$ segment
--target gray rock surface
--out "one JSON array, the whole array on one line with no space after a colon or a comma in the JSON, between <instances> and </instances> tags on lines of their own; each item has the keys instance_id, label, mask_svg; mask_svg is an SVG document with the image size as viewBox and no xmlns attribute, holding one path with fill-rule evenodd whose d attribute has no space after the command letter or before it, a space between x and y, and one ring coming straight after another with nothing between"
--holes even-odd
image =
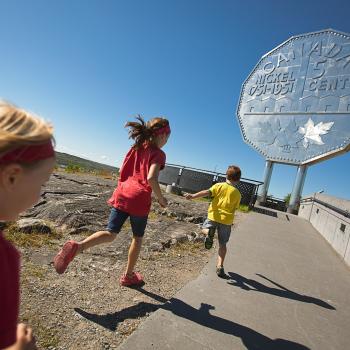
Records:
<instances>
[{"instance_id":1,"label":"gray rock surface","mask_svg":"<svg viewBox=\"0 0 350 350\"><path fill-rule=\"evenodd\" d=\"M23 215L24 218L31 218L42 219L46 221L51 222L60 230L66 233L75 234L84 232L91 233L105 229L107 224L110 211L107 201L112 194L116 186L116 181L89 175L58 173L54 173L44 188L40 201ZM185 222L198 224L204 221L207 211L208 203L204 202L192 201L187 200L183 197L167 193L168 205L166 209L160 207L158 203L154 200L152 206L152 211L156 214L170 218L178 222ZM191 229L186 230L190 233L193 229L191 225ZM163 222L163 228L166 229Z\"/></svg>"},{"instance_id":2,"label":"gray rock surface","mask_svg":"<svg viewBox=\"0 0 350 350\"><path fill-rule=\"evenodd\" d=\"M45 221L39 219L25 218L24 218L17 221L17 229L19 232L26 233L40 233L47 234L52 233L52 230L50 226L45 223Z\"/></svg>"}]
</instances>

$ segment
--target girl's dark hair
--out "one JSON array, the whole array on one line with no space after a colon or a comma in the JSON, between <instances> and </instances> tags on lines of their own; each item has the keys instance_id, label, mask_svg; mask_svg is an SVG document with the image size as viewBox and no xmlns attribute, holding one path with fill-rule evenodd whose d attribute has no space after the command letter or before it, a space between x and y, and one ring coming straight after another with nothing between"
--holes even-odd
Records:
<instances>
[{"instance_id":1,"label":"girl's dark hair","mask_svg":"<svg viewBox=\"0 0 350 350\"><path fill-rule=\"evenodd\" d=\"M133 147L137 149L145 142L154 143L154 132L159 129L169 125L169 121L167 119L159 117L154 118L145 123L144 119L139 115L138 115L135 122L127 122L125 125L126 128L129 128L129 138L132 138L135 142Z\"/></svg>"}]
</instances>

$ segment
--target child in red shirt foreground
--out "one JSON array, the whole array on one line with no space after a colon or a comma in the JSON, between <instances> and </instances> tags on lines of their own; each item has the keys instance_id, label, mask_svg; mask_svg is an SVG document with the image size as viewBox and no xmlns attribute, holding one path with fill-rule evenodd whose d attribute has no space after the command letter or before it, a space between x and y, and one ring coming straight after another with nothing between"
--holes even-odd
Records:
<instances>
[{"instance_id":1,"label":"child in red shirt foreground","mask_svg":"<svg viewBox=\"0 0 350 350\"><path fill-rule=\"evenodd\" d=\"M33 206L39 199L42 185L48 180L56 162L52 142L52 127L26 112L4 102L0 102L0 221L15 221L20 213ZM19 254L15 247L6 240L0 229L0 349L17 350L29 350L36 349L35 340L29 327L24 324L17 324L19 308L19 273L20 261Z\"/></svg>"},{"instance_id":2,"label":"child in red shirt foreground","mask_svg":"<svg viewBox=\"0 0 350 350\"><path fill-rule=\"evenodd\" d=\"M54 259L54 265L57 272L62 274L76 255L91 247L104 243L109 243L114 240L129 216L133 234L133 236L129 251L126 270L120 279L120 284L124 286L139 285L143 283L143 278L140 273L133 271L139 255L151 205L151 195L153 190L161 206L165 207L168 203L163 196L158 181L159 171L165 167L166 154L160 149L166 144L170 134L169 120L162 118L154 118L145 123L142 117L137 117L138 122L128 122L125 126L130 128L129 135L135 142L124 159L120 172L117 188L108 202L112 207L106 230L97 232L80 242L71 240L65 243Z\"/></svg>"}]
</instances>

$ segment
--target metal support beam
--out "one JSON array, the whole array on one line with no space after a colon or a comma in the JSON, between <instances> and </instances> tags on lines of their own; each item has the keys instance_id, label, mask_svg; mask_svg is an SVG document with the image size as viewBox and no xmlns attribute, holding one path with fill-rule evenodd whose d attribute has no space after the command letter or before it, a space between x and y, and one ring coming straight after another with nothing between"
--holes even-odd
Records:
<instances>
[{"instance_id":1,"label":"metal support beam","mask_svg":"<svg viewBox=\"0 0 350 350\"><path fill-rule=\"evenodd\" d=\"M262 186L260 187L257 201L257 204L264 204L266 201L266 199L270 183L274 163L271 161L267 160L265 164L265 166L263 182Z\"/></svg>"},{"instance_id":2,"label":"metal support beam","mask_svg":"<svg viewBox=\"0 0 350 350\"><path fill-rule=\"evenodd\" d=\"M299 165L298 168L297 173L292 192L287 212L290 213L296 214L298 211L298 207L300 200L306 176L307 170L307 165Z\"/></svg>"}]
</instances>

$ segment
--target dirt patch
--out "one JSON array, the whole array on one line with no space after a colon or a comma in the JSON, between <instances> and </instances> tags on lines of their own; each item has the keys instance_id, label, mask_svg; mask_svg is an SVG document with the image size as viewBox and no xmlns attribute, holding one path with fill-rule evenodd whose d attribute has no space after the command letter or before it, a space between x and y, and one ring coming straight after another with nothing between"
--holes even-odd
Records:
<instances>
[{"instance_id":1,"label":"dirt patch","mask_svg":"<svg viewBox=\"0 0 350 350\"><path fill-rule=\"evenodd\" d=\"M146 244L143 250L137 268L144 276L146 282L141 291L122 287L118 283L119 277L123 273L126 263L128 244L130 236L122 232L119 238L111 244L94 248L77 257L64 275L57 275L52 267L51 261L57 249L50 248L30 249L24 247L22 272L21 319L31 324L37 336L40 349L115 349L127 336L131 334L146 317L157 309L159 304L170 298L184 285L197 276L214 251L206 251L201 243L189 242L175 245L162 251L149 251Z\"/></svg>"},{"instance_id":2,"label":"dirt patch","mask_svg":"<svg viewBox=\"0 0 350 350\"><path fill-rule=\"evenodd\" d=\"M57 275L53 268L52 260L57 251L67 239L82 240L87 234L105 228L108 219L109 211L106 201L115 187L115 182L90 176L78 176L57 174L52 177L43 194L41 202L34 208L25 213L24 217L45 219L57 232L39 244L27 244L33 240L21 238L22 246L21 305L20 320L25 321L32 326L36 335L39 349L64 350L81 350L116 349L151 313L155 311L188 282L196 278L212 254L216 253L216 246L209 251L204 249L201 233L200 224L206 216L208 202L190 201L176 195L166 195L170 206L165 210L153 203L142 250L136 269L143 274L146 284L139 290L119 286L119 279L125 268L131 236L130 225L126 225L113 243L92 248L80 255L73 261L64 275ZM238 214L238 220L245 214ZM14 240L19 239L13 234Z\"/></svg>"}]
</instances>

